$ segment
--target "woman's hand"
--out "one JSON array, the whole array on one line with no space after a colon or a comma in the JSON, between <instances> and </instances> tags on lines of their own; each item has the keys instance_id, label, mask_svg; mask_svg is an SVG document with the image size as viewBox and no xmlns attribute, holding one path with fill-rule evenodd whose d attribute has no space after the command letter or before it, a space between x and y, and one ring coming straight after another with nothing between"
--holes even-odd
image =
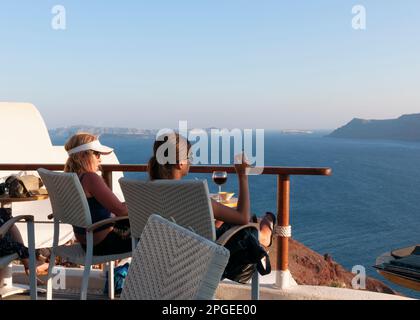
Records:
<instances>
[{"instance_id":1,"label":"woman's hand","mask_svg":"<svg viewBox=\"0 0 420 320\"><path fill-rule=\"evenodd\" d=\"M245 154L243 153L241 153L235 156L235 169L238 176L246 176L247 174L247 168L249 168L250 167L249 162Z\"/></svg>"}]
</instances>

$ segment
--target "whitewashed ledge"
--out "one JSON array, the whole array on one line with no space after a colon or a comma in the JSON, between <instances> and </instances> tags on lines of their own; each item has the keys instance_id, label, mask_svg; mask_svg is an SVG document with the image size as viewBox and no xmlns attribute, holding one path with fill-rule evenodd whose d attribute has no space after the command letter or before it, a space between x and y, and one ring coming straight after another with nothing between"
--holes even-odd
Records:
<instances>
[{"instance_id":1,"label":"whitewashed ledge","mask_svg":"<svg viewBox=\"0 0 420 320\"><path fill-rule=\"evenodd\" d=\"M302 285L293 287L286 289L274 289L272 285L263 284L260 288L260 300L412 300L412 299L400 296L373 292L368 291L340 288L317 286L312 286ZM250 285L243 285L232 283L221 283L218 288L216 294L216 299L225 300L246 300L250 299L251 291Z\"/></svg>"},{"instance_id":2,"label":"whitewashed ledge","mask_svg":"<svg viewBox=\"0 0 420 320\"><path fill-rule=\"evenodd\" d=\"M276 277L273 271L269 276L260 277L260 300L414 300L414 299L396 295L380 293L370 291L321 286L299 285L292 286L286 289L277 289L273 287ZM227 300L248 300L251 296L251 286L238 284L231 281L223 281L219 286L216 292L216 299Z\"/></svg>"},{"instance_id":3,"label":"whitewashed ledge","mask_svg":"<svg viewBox=\"0 0 420 320\"><path fill-rule=\"evenodd\" d=\"M272 284L276 276L271 275L264 277L260 277L260 299L263 300L415 300L406 297L395 295L379 293L369 291L330 287L305 285L293 286L287 289L275 289ZM222 281L216 292L215 298L221 300L249 300L251 297L251 286L238 284L231 281ZM66 284L67 290L77 289L80 288L83 269L66 268ZM99 292L104 288L105 282L104 272L97 270L92 270L89 285L89 291ZM27 277L23 272L22 266L13 266L14 272L13 278L14 282L23 284L27 283ZM73 298L78 299L77 294Z\"/></svg>"}]
</instances>

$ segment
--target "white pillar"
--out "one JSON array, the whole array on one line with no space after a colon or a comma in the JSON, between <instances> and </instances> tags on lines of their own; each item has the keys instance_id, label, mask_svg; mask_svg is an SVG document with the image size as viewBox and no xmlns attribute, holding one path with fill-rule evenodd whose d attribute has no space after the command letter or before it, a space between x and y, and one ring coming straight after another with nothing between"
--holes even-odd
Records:
<instances>
[{"instance_id":1,"label":"white pillar","mask_svg":"<svg viewBox=\"0 0 420 320\"><path fill-rule=\"evenodd\" d=\"M287 289L294 286L297 286L297 284L295 280L293 278L289 270L283 271L276 270L276 282L273 286L274 288L279 289Z\"/></svg>"}]
</instances>

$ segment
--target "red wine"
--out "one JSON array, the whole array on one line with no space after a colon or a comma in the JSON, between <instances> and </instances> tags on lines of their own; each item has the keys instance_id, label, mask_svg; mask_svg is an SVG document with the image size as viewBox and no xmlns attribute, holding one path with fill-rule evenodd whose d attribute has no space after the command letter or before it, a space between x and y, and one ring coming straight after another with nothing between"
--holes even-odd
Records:
<instances>
[{"instance_id":1,"label":"red wine","mask_svg":"<svg viewBox=\"0 0 420 320\"><path fill-rule=\"evenodd\" d=\"M226 184L227 178L228 177L214 177L213 180L216 184L221 185L223 185L225 182Z\"/></svg>"}]
</instances>

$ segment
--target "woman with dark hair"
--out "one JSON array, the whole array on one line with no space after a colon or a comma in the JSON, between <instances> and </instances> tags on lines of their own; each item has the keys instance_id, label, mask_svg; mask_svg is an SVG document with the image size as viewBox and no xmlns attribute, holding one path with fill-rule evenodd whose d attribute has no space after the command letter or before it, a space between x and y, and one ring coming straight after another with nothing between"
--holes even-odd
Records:
<instances>
[{"instance_id":1,"label":"woman with dark hair","mask_svg":"<svg viewBox=\"0 0 420 320\"><path fill-rule=\"evenodd\" d=\"M191 145L189 141L177 133L172 133L158 137L155 142L153 148L153 154L148 164L148 173L151 180L166 179L172 179L179 180L188 175L190 166L191 152ZM242 154L242 162L234 165L238 179L239 189L238 203L236 209L228 207L212 199L211 202L214 216L217 221L216 227L220 227L222 223L226 223L234 225L243 225L248 224L251 220L251 215L249 189L248 177L245 170L249 167ZM261 220L260 225L260 243L266 248L272 245L272 232L275 221L275 215L271 213L267 213ZM253 215L252 219L255 223L257 218Z\"/></svg>"}]
</instances>

